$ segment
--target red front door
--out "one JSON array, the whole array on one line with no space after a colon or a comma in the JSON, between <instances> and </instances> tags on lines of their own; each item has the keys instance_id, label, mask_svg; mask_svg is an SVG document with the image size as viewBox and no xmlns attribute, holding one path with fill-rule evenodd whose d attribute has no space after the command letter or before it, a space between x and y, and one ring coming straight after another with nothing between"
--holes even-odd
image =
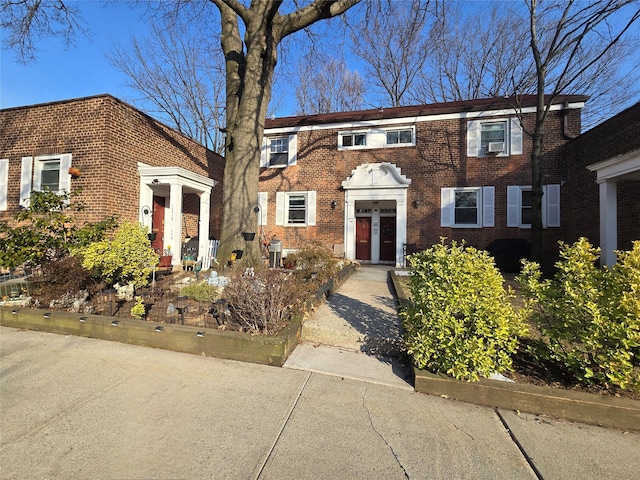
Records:
<instances>
[{"instance_id":1,"label":"red front door","mask_svg":"<svg viewBox=\"0 0 640 480\"><path fill-rule=\"evenodd\" d=\"M356 217L356 260L371 260L371 217Z\"/></svg>"},{"instance_id":2,"label":"red front door","mask_svg":"<svg viewBox=\"0 0 640 480\"><path fill-rule=\"evenodd\" d=\"M381 227L380 232L380 261L391 261L395 262L396 258L396 217L380 217L380 223Z\"/></svg>"},{"instance_id":3,"label":"red front door","mask_svg":"<svg viewBox=\"0 0 640 480\"><path fill-rule=\"evenodd\" d=\"M165 204L165 198L153 195L153 202L152 225L152 232L157 233L156 237L151 244L154 251L160 255L162 255L164 246L163 240L164 232Z\"/></svg>"}]
</instances>

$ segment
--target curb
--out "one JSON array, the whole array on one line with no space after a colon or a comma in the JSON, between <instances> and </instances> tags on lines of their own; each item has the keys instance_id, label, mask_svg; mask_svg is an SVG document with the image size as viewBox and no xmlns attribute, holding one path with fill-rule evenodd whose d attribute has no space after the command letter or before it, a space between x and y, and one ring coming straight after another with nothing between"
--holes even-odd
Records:
<instances>
[{"instance_id":1,"label":"curb","mask_svg":"<svg viewBox=\"0 0 640 480\"><path fill-rule=\"evenodd\" d=\"M441 374L435 374L413 367L415 392L436 395L469 403L496 408L501 408L541 415L546 415L571 421L611 428L640 431L640 401L535 385L522 384L486 379L475 382L460 381ZM395 273L390 271L390 277L398 297L399 309L406 305L409 301Z\"/></svg>"}]
</instances>

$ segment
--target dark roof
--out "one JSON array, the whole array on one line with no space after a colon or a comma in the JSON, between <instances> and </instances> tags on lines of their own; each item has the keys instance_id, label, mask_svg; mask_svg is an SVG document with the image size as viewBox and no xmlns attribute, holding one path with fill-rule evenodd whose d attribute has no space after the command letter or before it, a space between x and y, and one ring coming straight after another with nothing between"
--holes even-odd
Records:
<instances>
[{"instance_id":1,"label":"dark roof","mask_svg":"<svg viewBox=\"0 0 640 480\"><path fill-rule=\"evenodd\" d=\"M511 108L517 104L522 107L536 106L536 95L524 95L517 98L513 97L499 97L411 106L371 109L367 110L286 117L271 119L266 119L266 128L292 127L349 122L370 121L385 119L433 115L452 113L472 112ZM567 102L584 102L590 97L583 95L558 95L553 99L553 104L561 104Z\"/></svg>"}]
</instances>

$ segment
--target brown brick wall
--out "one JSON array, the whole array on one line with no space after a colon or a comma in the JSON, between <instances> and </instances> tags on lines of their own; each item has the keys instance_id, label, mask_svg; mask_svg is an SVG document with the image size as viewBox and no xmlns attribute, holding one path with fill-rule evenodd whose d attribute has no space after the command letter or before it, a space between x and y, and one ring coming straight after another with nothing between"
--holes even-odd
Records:
<instances>
[{"instance_id":1,"label":"brown brick wall","mask_svg":"<svg viewBox=\"0 0 640 480\"><path fill-rule=\"evenodd\" d=\"M268 224L264 229L267 237L277 233L285 248L298 248L304 240L317 238L328 244L342 243L344 231L344 193L340 186L357 166L363 163L389 162L395 164L412 183L408 188L408 216L407 241L424 247L437 243L442 236L485 248L495 238L530 238L530 231L506 227L506 190L508 185L527 185L531 183L530 162L531 139L523 133L523 154L508 157L480 158L466 156L466 120L437 120L416 124L416 146L365 150L338 150L338 130L319 130L299 132L297 165L285 168L267 168L261 170L259 190L269 192ZM440 187L485 186L495 185L495 227L476 229L440 228ZM275 227L275 197L276 191L315 190L317 194L317 225L313 227ZM544 183L559 184L566 180L563 147L569 139L563 135L563 113L551 112L547 121L543 163ZM555 252L560 229L545 229L545 249ZM570 110L569 115L569 129L578 133L580 126L580 110ZM532 129L534 118L531 114L525 118L525 128ZM333 211L330 206L332 200L337 200L337 208ZM418 208L412 207L415 200L421 201Z\"/></svg>"},{"instance_id":2,"label":"brown brick wall","mask_svg":"<svg viewBox=\"0 0 640 480\"><path fill-rule=\"evenodd\" d=\"M599 245L599 188L596 182L596 173L588 170L587 166L640 149L640 102L595 127L569 143L567 150L568 174L565 189L567 201L567 208L563 210L563 239L567 242L573 242L580 237L586 237L595 245ZM617 186L618 249L631 249L632 241L640 239L640 181L622 180Z\"/></svg>"},{"instance_id":3,"label":"brown brick wall","mask_svg":"<svg viewBox=\"0 0 640 480\"><path fill-rule=\"evenodd\" d=\"M82 176L72 180L72 190L82 189L79 199L88 205L87 211L78 215L79 223L99 220L115 212L120 219L137 220L139 216L139 179L137 161L154 166L178 166L221 182L212 190L211 213L211 236L219 235L221 216L218 206L222 203L221 181L224 167L222 158L128 105L108 95L92 97L40 105L0 110L0 158L9 158L8 210L0 213L0 219L9 219L18 208L21 162L23 156L34 156L52 153L72 153L72 166L80 168ZM197 232L198 203L191 201L186 194L185 209L190 234L192 229Z\"/></svg>"}]
</instances>

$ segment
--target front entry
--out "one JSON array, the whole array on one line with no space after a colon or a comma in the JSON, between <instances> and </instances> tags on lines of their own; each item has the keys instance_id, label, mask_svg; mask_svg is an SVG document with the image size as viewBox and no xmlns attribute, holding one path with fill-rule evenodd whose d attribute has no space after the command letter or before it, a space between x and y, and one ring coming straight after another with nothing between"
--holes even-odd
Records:
<instances>
[{"instance_id":1,"label":"front entry","mask_svg":"<svg viewBox=\"0 0 640 480\"><path fill-rule=\"evenodd\" d=\"M380 217L380 224L381 229L380 234L380 261L386 261L395 262L396 258L396 217Z\"/></svg>"},{"instance_id":2,"label":"front entry","mask_svg":"<svg viewBox=\"0 0 640 480\"><path fill-rule=\"evenodd\" d=\"M371 260L371 217L356 217L356 260Z\"/></svg>"},{"instance_id":3,"label":"front entry","mask_svg":"<svg viewBox=\"0 0 640 480\"><path fill-rule=\"evenodd\" d=\"M164 243L164 230L165 208L165 198L160 196L154 195L153 198L152 223L152 232L157 234L151 244L152 247L157 254L162 255Z\"/></svg>"}]
</instances>

